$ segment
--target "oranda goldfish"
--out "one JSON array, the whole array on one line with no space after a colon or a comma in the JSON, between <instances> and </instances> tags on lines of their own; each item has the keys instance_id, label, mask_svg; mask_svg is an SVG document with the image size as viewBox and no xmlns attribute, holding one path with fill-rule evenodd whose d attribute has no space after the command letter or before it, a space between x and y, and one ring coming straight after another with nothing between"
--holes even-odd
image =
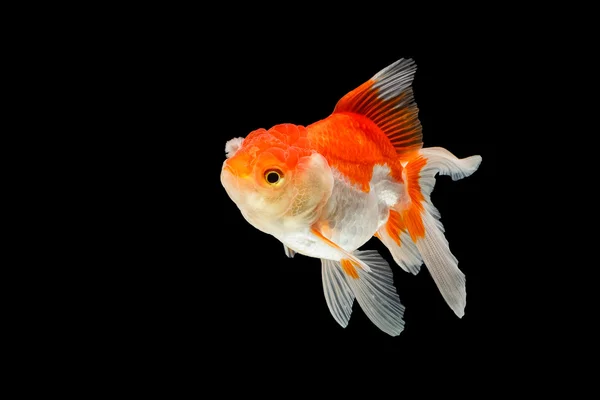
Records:
<instances>
[{"instance_id":1,"label":"oranda goldfish","mask_svg":"<svg viewBox=\"0 0 600 400\"><path fill-rule=\"evenodd\" d=\"M400 59L340 99L331 115L307 126L280 124L268 129L256 129L244 138L233 138L225 144L226 158L222 166L221 183L249 224L281 241L289 258L296 253L321 260L323 288L328 307L335 320L343 327L347 326L355 297L370 321L389 335L396 336L402 333L404 308L394 287L392 271L387 261L376 250L359 250L373 235L383 242L398 266L415 275L424 262L448 305L458 317L463 317L466 304L465 275L458 269L458 261L450 251L438 211L429 198L434 187L436 174L449 175L454 181L468 176L476 171L483 159L478 155L460 159L441 147L423 148L422 129L411 86L417 65L410 59Z\"/></svg>"}]
</instances>

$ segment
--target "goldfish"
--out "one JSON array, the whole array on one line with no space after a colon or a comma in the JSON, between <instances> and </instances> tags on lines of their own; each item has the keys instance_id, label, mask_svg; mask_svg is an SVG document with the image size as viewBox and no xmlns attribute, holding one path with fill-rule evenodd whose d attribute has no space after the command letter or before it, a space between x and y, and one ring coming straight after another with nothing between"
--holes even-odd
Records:
<instances>
[{"instance_id":1,"label":"goldfish","mask_svg":"<svg viewBox=\"0 0 600 400\"><path fill-rule=\"evenodd\" d=\"M440 214L430 199L437 174L449 176L454 180L468 177L479 168L483 157L475 155L460 159L442 147L423 147L423 136L412 86L416 68L414 59L401 59L386 67L340 99L329 116L306 126L284 123L250 132L245 138L237 137L225 142L225 156L220 175L221 184L246 221L257 229L274 237L282 243L286 255L291 258L297 254L321 260L323 292L329 311L339 326L347 327L355 298L371 322L387 335L398 336L404 329L404 308L394 284L392 268L377 250L359 250L373 237L378 238L389 251L395 263L405 271L416 275L424 263L449 308L462 319L466 305L466 279L446 240Z\"/></svg>"}]
</instances>

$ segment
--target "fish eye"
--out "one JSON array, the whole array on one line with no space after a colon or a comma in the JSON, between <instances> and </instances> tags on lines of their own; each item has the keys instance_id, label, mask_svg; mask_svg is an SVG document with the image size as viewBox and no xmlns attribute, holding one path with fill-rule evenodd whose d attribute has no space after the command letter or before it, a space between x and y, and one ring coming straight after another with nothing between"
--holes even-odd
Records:
<instances>
[{"instance_id":1,"label":"fish eye","mask_svg":"<svg viewBox=\"0 0 600 400\"><path fill-rule=\"evenodd\" d=\"M276 184L283 178L283 174L281 170L275 169L270 169L266 171L264 175L265 179L268 183L272 185Z\"/></svg>"}]
</instances>

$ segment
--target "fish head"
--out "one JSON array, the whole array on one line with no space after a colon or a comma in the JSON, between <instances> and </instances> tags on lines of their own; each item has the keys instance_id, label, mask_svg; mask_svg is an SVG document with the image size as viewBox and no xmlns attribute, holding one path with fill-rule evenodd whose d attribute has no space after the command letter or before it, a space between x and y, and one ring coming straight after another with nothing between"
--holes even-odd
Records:
<instances>
[{"instance_id":1,"label":"fish head","mask_svg":"<svg viewBox=\"0 0 600 400\"><path fill-rule=\"evenodd\" d=\"M259 129L252 132L245 138L236 138L228 141L225 148L227 157L222 166L221 175L221 182L231 200L237 205L245 219L257 229L275 236L296 231L310 226L317 220L333 189L333 174L325 158L318 153L308 148L304 128L286 124L269 130Z\"/></svg>"}]
</instances>

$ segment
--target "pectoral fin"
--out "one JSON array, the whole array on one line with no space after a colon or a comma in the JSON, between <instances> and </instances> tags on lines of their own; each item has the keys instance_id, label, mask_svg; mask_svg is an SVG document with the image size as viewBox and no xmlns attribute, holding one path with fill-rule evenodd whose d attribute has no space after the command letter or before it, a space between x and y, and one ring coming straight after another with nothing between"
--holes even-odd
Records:
<instances>
[{"instance_id":1,"label":"pectoral fin","mask_svg":"<svg viewBox=\"0 0 600 400\"><path fill-rule=\"evenodd\" d=\"M339 325L345 328L347 325L351 315L353 302L355 297L353 292L347 282L345 274L340 267L340 263L336 261L322 259L322 277L324 294L329 309L332 315Z\"/></svg>"},{"instance_id":2,"label":"pectoral fin","mask_svg":"<svg viewBox=\"0 0 600 400\"><path fill-rule=\"evenodd\" d=\"M348 275L356 279L358 276L356 272L356 268L360 268L367 272L371 271L370 267L365 263L355 256L342 248L338 245L326 237L317 229L313 227L311 231L317 238L326 244L338 251L340 255L342 268Z\"/></svg>"},{"instance_id":3,"label":"pectoral fin","mask_svg":"<svg viewBox=\"0 0 600 400\"><path fill-rule=\"evenodd\" d=\"M362 269L355 269L356 278L346 272L341 261L322 260L322 272L324 293L330 311L334 318L342 327L346 327L352 311L353 300L356 298L362 309L371 321L383 331L392 336L400 335L404 327L403 315L404 307L401 303L393 283L393 275L388 263L375 251L358 251L352 256L359 259L366 265L370 265L372 272L368 273Z\"/></svg>"}]
</instances>

